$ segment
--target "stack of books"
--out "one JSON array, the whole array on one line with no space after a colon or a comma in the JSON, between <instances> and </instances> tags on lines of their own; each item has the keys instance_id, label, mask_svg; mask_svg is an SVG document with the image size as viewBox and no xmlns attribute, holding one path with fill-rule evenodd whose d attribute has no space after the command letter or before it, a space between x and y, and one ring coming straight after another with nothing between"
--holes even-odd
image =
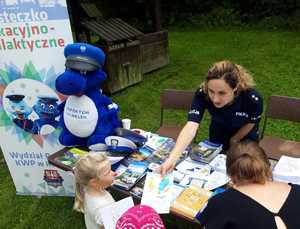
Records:
<instances>
[{"instance_id":1,"label":"stack of books","mask_svg":"<svg viewBox=\"0 0 300 229\"><path fill-rule=\"evenodd\" d=\"M194 145L192 148L190 155L191 159L204 163L208 163L212 161L222 150L222 144L219 144L213 143L207 140L201 142L197 145Z\"/></svg>"},{"instance_id":2,"label":"stack of books","mask_svg":"<svg viewBox=\"0 0 300 229\"><path fill-rule=\"evenodd\" d=\"M274 180L281 181L289 183L300 184L300 158L295 158L283 155L275 166L273 170L273 178Z\"/></svg>"}]
</instances>

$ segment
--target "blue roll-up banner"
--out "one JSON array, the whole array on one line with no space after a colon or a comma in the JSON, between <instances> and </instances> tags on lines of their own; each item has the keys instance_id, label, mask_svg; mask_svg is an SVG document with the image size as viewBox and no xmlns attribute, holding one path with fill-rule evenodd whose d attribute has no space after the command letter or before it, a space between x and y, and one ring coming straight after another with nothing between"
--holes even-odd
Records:
<instances>
[{"instance_id":1,"label":"blue roll-up banner","mask_svg":"<svg viewBox=\"0 0 300 229\"><path fill-rule=\"evenodd\" d=\"M49 195L74 196L74 176L70 173L64 171L50 165L46 157L63 148L58 141L59 132L58 123L58 111L57 107L63 98L55 89L55 81L57 76L64 71L65 59L63 53L65 45L73 42L66 2L65 0L0 0L0 122L1 148L15 185L17 194L26 195Z\"/></svg>"}]
</instances>

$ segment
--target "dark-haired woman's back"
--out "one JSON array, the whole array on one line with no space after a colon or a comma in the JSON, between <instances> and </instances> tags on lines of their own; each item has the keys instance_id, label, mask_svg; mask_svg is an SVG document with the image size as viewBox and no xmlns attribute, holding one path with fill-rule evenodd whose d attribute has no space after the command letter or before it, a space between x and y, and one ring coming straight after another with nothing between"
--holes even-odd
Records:
<instances>
[{"instance_id":1,"label":"dark-haired woman's back","mask_svg":"<svg viewBox=\"0 0 300 229\"><path fill-rule=\"evenodd\" d=\"M204 225L206 229L287 229L300 229L300 219L299 215L300 209L300 186L296 185L273 181L271 172L270 163L263 149L259 147L257 143L252 142L246 143L239 143L230 148L226 162L227 173L231 180L234 186L225 192L212 197L209 201L207 206L199 217L200 222Z\"/></svg>"},{"instance_id":2,"label":"dark-haired woman's back","mask_svg":"<svg viewBox=\"0 0 300 229\"><path fill-rule=\"evenodd\" d=\"M260 188L261 185L248 185L242 188L232 188L223 193L216 196L211 199L199 219L201 224L205 225L206 229L258 229L300 229L300 220L299 216L300 208L300 186L296 185L289 185L284 183L274 182L268 182Z\"/></svg>"}]
</instances>

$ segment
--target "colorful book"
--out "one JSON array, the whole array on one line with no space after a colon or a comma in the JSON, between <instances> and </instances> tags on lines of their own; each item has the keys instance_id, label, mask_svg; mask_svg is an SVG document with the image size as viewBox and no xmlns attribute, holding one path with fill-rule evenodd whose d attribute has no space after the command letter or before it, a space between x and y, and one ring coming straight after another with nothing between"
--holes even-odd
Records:
<instances>
[{"instance_id":1,"label":"colorful book","mask_svg":"<svg viewBox=\"0 0 300 229\"><path fill-rule=\"evenodd\" d=\"M192 146L192 149L190 155L191 159L205 163L208 163L212 161L222 150L222 144L219 144L213 143L207 140L201 142L197 145Z\"/></svg>"},{"instance_id":2,"label":"colorful book","mask_svg":"<svg viewBox=\"0 0 300 229\"><path fill-rule=\"evenodd\" d=\"M127 166L131 163L135 161L144 161L153 153L153 149L150 148L146 146L142 146L144 147L141 147L136 151L130 154L126 157L123 159L122 164L126 165Z\"/></svg>"},{"instance_id":3,"label":"colorful book","mask_svg":"<svg viewBox=\"0 0 300 229\"><path fill-rule=\"evenodd\" d=\"M196 186L191 185L183 191L182 192L171 205L171 211L185 216L186 217L190 219L194 219L197 214L201 209L205 207L207 203L209 198L212 196L212 192Z\"/></svg>"},{"instance_id":4,"label":"colorful book","mask_svg":"<svg viewBox=\"0 0 300 229\"><path fill-rule=\"evenodd\" d=\"M55 158L55 161L64 165L65 166L70 167L68 168L72 169L76 166L75 165L79 158L87 154L89 152L78 148L71 148L66 150L59 156Z\"/></svg>"},{"instance_id":5,"label":"colorful book","mask_svg":"<svg viewBox=\"0 0 300 229\"><path fill-rule=\"evenodd\" d=\"M120 174L115 177L114 184L116 186L122 188L126 190L130 190L140 179L144 176L147 169L148 165L147 163L135 161L130 164L124 172Z\"/></svg>"}]
</instances>

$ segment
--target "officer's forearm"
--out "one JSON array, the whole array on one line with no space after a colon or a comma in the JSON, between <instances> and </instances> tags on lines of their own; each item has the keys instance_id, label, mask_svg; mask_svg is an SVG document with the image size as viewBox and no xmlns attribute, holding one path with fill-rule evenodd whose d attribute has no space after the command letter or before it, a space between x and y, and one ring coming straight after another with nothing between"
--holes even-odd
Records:
<instances>
[{"instance_id":1,"label":"officer's forearm","mask_svg":"<svg viewBox=\"0 0 300 229\"><path fill-rule=\"evenodd\" d=\"M182 153L191 142L195 136L197 132L199 125L198 123L192 122L187 122L187 123L183 128L180 133L178 137L175 145L170 154L170 157L176 160L180 157Z\"/></svg>"},{"instance_id":2,"label":"officer's forearm","mask_svg":"<svg viewBox=\"0 0 300 229\"><path fill-rule=\"evenodd\" d=\"M249 123L240 128L237 132L231 139L231 143L235 143L239 141L245 137L253 128L256 125L252 123Z\"/></svg>"}]
</instances>

